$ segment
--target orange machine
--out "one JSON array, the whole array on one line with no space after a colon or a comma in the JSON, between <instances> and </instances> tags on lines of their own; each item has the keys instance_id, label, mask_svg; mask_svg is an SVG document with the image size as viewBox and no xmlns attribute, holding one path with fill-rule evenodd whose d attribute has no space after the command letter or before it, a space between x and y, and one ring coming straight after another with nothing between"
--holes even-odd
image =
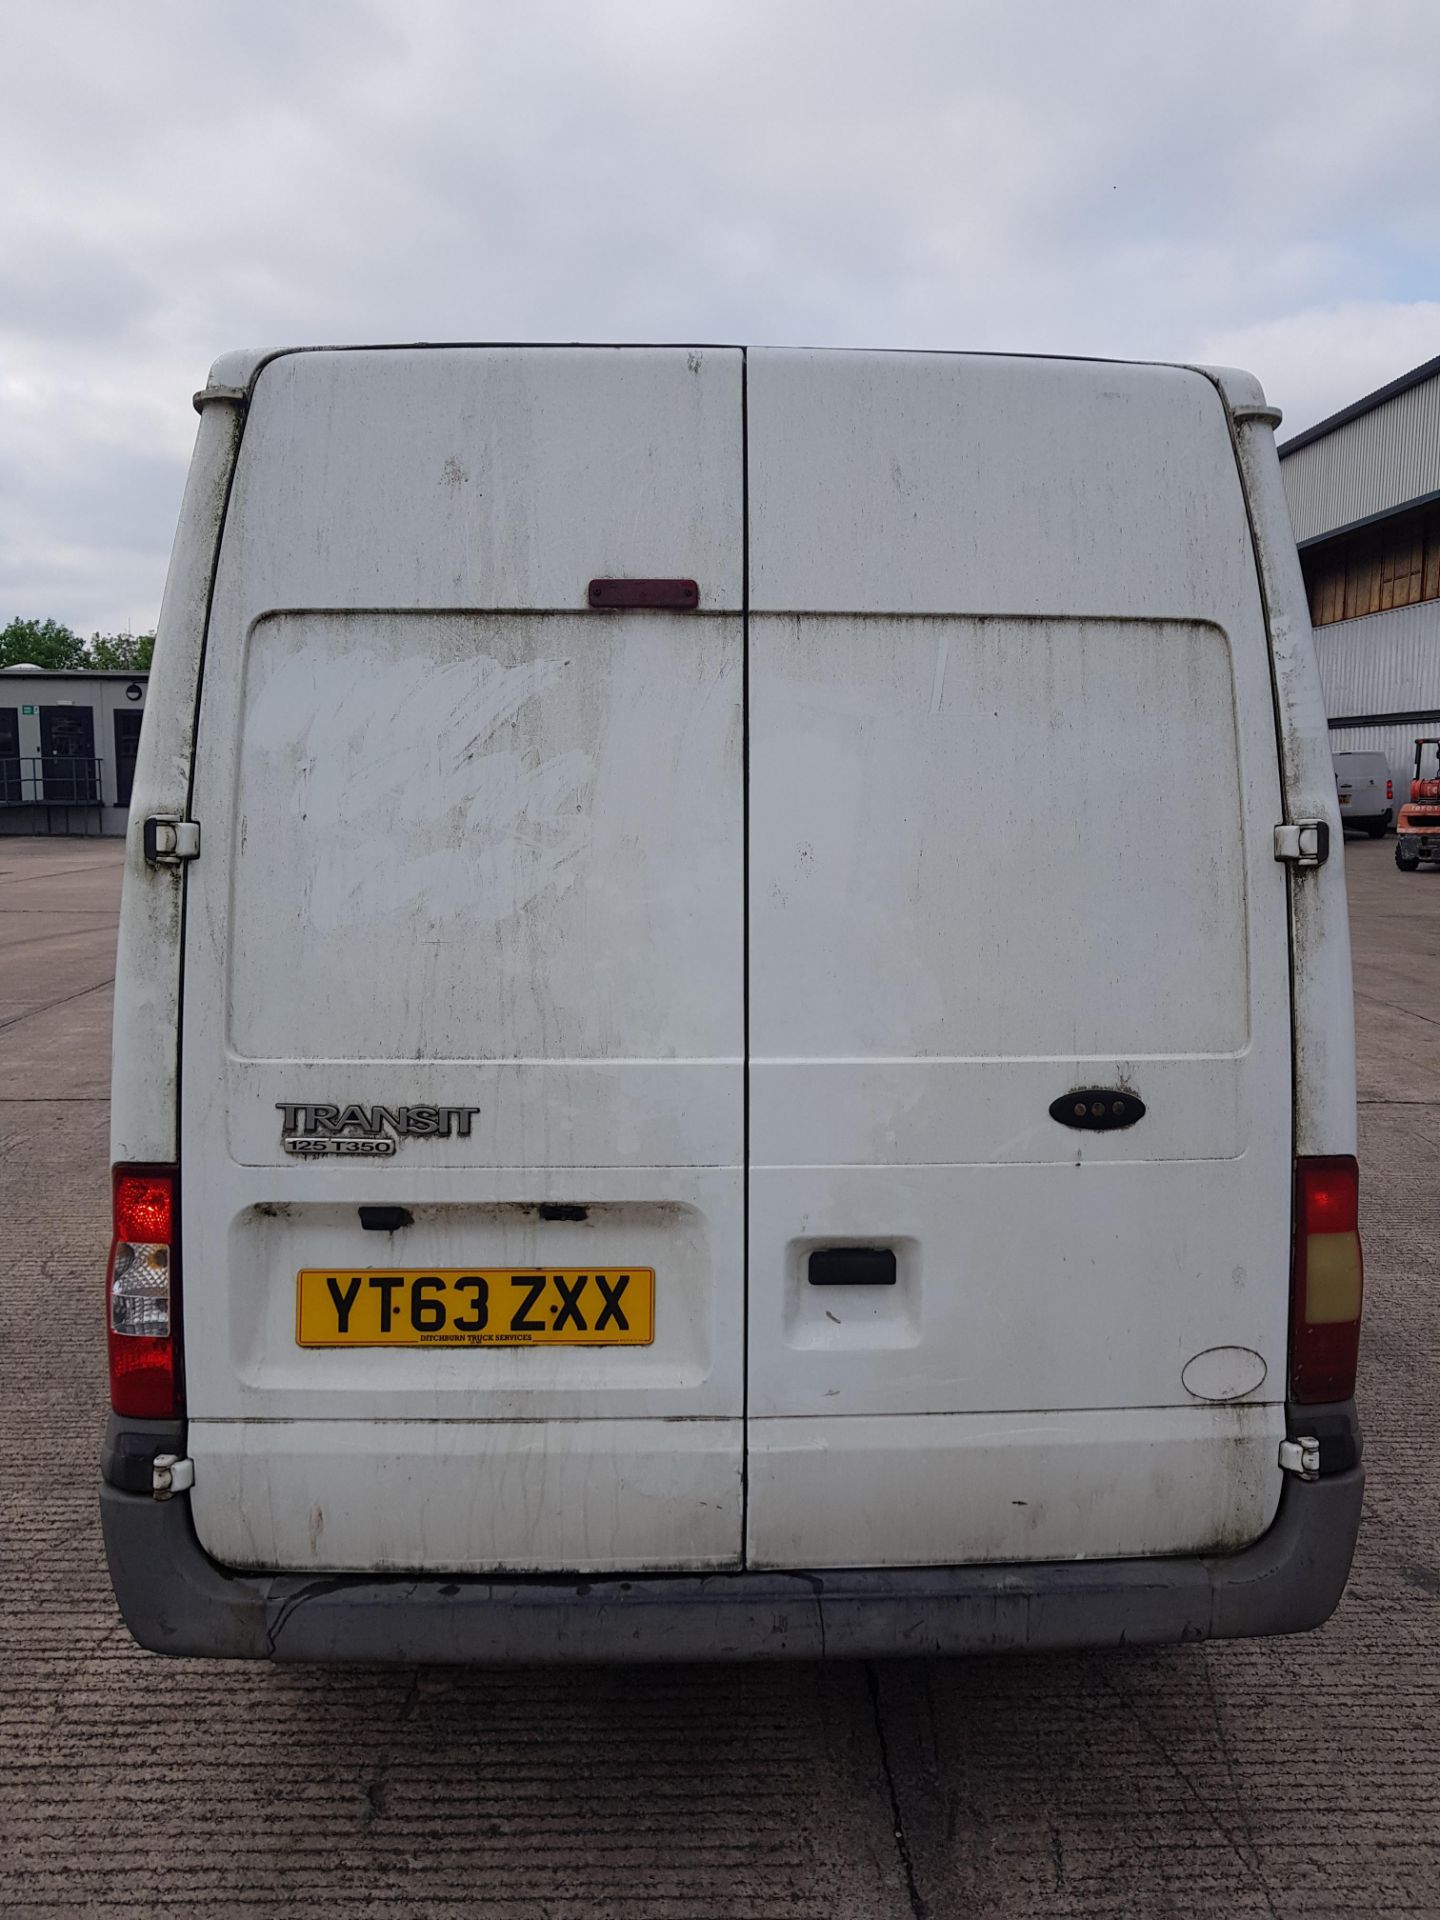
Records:
<instances>
[{"instance_id":1,"label":"orange machine","mask_svg":"<svg viewBox=\"0 0 1440 1920\"><path fill-rule=\"evenodd\" d=\"M1397 827L1396 864L1402 871L1414 872L1422 859L1440 863L1440 737L1429 736L1415 739L1414 770L1408 802L1402 806ZM1427 776L1422 770L1427 748L1434 750L1435 772Z\"/></svg>"}]
</instances>

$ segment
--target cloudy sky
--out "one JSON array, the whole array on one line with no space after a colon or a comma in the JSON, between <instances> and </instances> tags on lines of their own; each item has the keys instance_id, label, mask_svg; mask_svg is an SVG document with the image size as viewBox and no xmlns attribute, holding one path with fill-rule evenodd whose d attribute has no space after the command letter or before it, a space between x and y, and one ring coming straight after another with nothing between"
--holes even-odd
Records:
<instances>
[{"instance_id":1,"label":"cloudy sky","mask_svg":"<svg viewBox=\"0 0 1440 1920\"><path fill-rule=\"evenodd\" d=\"M1003 349L1232 362L1258 371L1292 431L1440 351L1440 6L1428 0L471 0L0 0L0 615L52 615L83 631L153 625L195 419L189 401L215 354L233 346L394 339L646 339Z\"/></svg>"}]
</instances>

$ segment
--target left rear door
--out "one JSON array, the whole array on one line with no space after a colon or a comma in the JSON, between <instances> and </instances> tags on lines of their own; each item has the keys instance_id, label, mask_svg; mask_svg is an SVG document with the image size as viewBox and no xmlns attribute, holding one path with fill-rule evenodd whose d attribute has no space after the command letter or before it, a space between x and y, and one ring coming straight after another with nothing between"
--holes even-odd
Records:
<instances>
[{"instance_id":1,"label":"left rear door","mask_svg":"<svg viewBox=\"0 0 1440 1920\"><path fill-rule=\"evenodd\" d=\"M740 1560L743 1368L742 357L735 351L466 349L285 355L261 372L250 408L219 560L198 720L194 801L204 849L187 877L181 1125L184 1347L197 1531L220 1561L281 1569L576 1570L731 1567ZM354 1344L297 1315L301 1273L318 1275L317 1314L361 1285L369 1339L388 1307L401 1332L434 1326L436 1286L412 1309L414 1275L489 1279L447 1296L452 1320L488 1311L497 1344ZM599 576L696 579L699 610L589 611L586 583ZM601 1318L623 1274L640 1309L627 1344ZM507 1344L518 1307L522 1332L585 1331L586 1344ZM641 1344L645 1273L653 1273L653 1340ZM552 1277L528 1315L519 1275Z\"/></svg>"}]
</instances>

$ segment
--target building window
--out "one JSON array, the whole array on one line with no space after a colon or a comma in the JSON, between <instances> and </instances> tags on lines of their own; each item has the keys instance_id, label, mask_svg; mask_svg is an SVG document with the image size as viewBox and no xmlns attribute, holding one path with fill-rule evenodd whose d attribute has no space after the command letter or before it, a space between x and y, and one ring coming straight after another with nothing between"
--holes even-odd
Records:
<instances>
[{"instance_id":1,"label":"building window","mask_svg":"<svg viewBox=\"0 0 1440 1920\"><path fill-rule=\"evenodd\" d=\"M1392 517L1382 522L1305 547L1301 559L1313 626L1325 625L1440 598L1440 502Z\"/></svg>"},{"instance_id":2,"label":"building window","mask_svg":"<svg viewBox=\"0 0 1440 1920\"><path fill-rule=\"evenodd\" d=\"M143 713L131 709L116 709L113 716L115 755L115 790L114 805L127 808L130 804Z\"/></svg>"}]
</instances>

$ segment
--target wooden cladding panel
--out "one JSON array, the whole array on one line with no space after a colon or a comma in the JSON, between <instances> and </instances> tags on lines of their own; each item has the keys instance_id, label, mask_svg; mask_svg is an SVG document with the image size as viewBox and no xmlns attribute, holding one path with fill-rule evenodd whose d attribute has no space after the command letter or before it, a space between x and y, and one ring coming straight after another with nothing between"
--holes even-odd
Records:
<instances>
[{"instance_id":1,"label":"wooden cladding panel","mask_svg":"<svg viewBox=\"0 0 1440 1920\"><path fill-rule=\"evenodd\" d=\"M1322 544L1301 555L1313 625L1320 626L1440 598L1440 506L1433 505Z\"/></svg>"}]
</instances>

